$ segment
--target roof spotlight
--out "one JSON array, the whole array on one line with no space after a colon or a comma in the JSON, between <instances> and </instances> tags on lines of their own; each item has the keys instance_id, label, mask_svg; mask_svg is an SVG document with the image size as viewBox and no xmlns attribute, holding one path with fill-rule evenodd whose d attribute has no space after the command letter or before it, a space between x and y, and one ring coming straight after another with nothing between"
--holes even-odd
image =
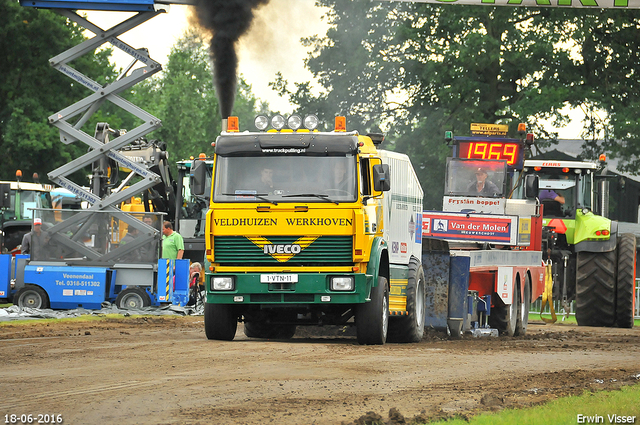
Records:
<instances>
[{"instance_id":1,"label":"roof spotlight","mask_svg":"<svg viewBox=\"0 0 640 425\"><path fill-rule=\"evenodd\" d=\"M290 129L297 130L301 127L302 123L302 119L299 115L295 114L292 115L288 117L288 126Z\"/></svg>"},{"instance_id":2,"label":"roof spotlight","mask_svg":"<svg viewBox=\"0 0 640 425\"><path fill-rule=\"evenodd\" d=\"M309 130L314 130L318 127L319 121L317 116L315 115L307 115L304 119L304 127Z\"/></svg>"},{"instance_id":3,"label":"roof spotlight","mask_svg":"<svg viewBox=\"0 0 640 425\"><path fill-rule=\"evenodd\" d=\"M283 116L279 114L275 114L271 119L271 124L273 128L279 131L280 130L284 127L286 122Z\"/></svg>"},{"instance_id":4,"label":"roof spotlight","mask_svg":"<svg viewBox=\"0 0 640 425\"><path fill-rule=\"evenodd\" d=\"M269 122L268 117L267 117L263 115L258 115L254 120L254 124L256 128L260 131L262 131L266 130L269 124Z\"/></svg>"}]
</instances>

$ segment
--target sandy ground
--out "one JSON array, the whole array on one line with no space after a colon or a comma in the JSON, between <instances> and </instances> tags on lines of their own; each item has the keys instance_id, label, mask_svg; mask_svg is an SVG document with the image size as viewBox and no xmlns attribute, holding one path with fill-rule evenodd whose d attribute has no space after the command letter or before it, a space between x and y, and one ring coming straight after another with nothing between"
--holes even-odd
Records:
<instances>
[{"instance_id":1,"label":"sandy ground","mask_svg":"<svg viewBox=\"0 0 640 425\"><path fill-rule=\"evenodd\" d=\"M422 343L402 345L360 346L353 337L334 329L323 329L328 335L321 337L312 329L300 331L291 341L248 340L240 327L234 342L207 341L201 317L151 317L114 319L98 322L6 323L0 326L0 352L2 368L0 415L62 415L65 424L362 424L376 421L395 424L457 415L465 417L483 411L538 404L564 395L615 388L640 382L640 329L580 328L576 326L531 324L526 337L449 340L443 334L428 333Z\"/></svg>"}]
</instances>

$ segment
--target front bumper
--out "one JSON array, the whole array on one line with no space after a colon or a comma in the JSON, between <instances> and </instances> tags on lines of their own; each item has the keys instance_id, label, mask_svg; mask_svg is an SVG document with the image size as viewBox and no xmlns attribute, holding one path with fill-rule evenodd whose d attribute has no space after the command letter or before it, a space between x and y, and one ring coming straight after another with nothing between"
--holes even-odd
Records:
<instances>
[{"instance_id":1,"label":"front bumper","mask_svg":"<svg viewBox=\"0 0 640 425\"><path fill-rule=\"evenodd\" d=\"M373 280L372 276L360 273L279 273L285 275L296 275L297 283L261 283L261 275L272 275L275 273L220 273L218 274L207 274L207 303L222 304L354 304L367 302ZM353 276L355 281L354 289L350 291L335 291L330 289L330 279L334 276ZM235 284L233 290L223 291L212 291L211 276L232 276Z\"/></svg>"}]
</instances>

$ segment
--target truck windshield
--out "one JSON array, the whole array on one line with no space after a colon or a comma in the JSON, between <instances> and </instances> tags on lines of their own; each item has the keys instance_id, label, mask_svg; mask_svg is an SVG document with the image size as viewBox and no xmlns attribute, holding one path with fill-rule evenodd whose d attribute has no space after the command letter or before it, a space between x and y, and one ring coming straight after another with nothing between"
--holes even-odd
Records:
<instances>
[{"instance_id":1,"label":"truck windshield","mask_svg":"<svg viewBox=\"0 0 640 425\"><path fill-rule=\"evenodd\" d=\"M501 197L504 197L506 177L506 161L473 160L453 158L448 158L447 165L447 174L445 184L445 194L451 196Z\"/></svg>"},{"instance_id":2,"label":"truck windshield","mask_svg":"<svg viewBox=\"0 0 640 425\"><path fill-rule=\"evenodd\" d=\"M356 161L354 155L340 156L223 156L217 155L213 196L215 202L313 202L317 203L338 202L354 202L357 196Z\"/></svg>"}]
</instances>

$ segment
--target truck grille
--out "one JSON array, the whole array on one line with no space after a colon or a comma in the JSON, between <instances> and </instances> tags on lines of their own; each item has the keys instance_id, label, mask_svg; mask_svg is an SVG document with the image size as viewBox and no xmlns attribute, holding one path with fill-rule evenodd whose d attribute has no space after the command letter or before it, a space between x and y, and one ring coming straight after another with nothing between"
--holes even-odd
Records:
<instances>
[{"instance_id":1,"label":"truck grille","mask_svg":"<svg viewBox=\"0 0 640 425\"><path fill-rule=\"evenodd\" d=\"M291 265L332 265L352 263L352 236L321 236L316 239L308 246L285 262L280 262L270 255L265 254L264 250L250 240L243 236L221 236L214 238L214 254L216 263L228 265L249 265L253 264L268 265L286 264ZM298 240L300 236L265 236L270 243L276 245L285 245L292 244Z\"/></svg>"}]
</instances>

